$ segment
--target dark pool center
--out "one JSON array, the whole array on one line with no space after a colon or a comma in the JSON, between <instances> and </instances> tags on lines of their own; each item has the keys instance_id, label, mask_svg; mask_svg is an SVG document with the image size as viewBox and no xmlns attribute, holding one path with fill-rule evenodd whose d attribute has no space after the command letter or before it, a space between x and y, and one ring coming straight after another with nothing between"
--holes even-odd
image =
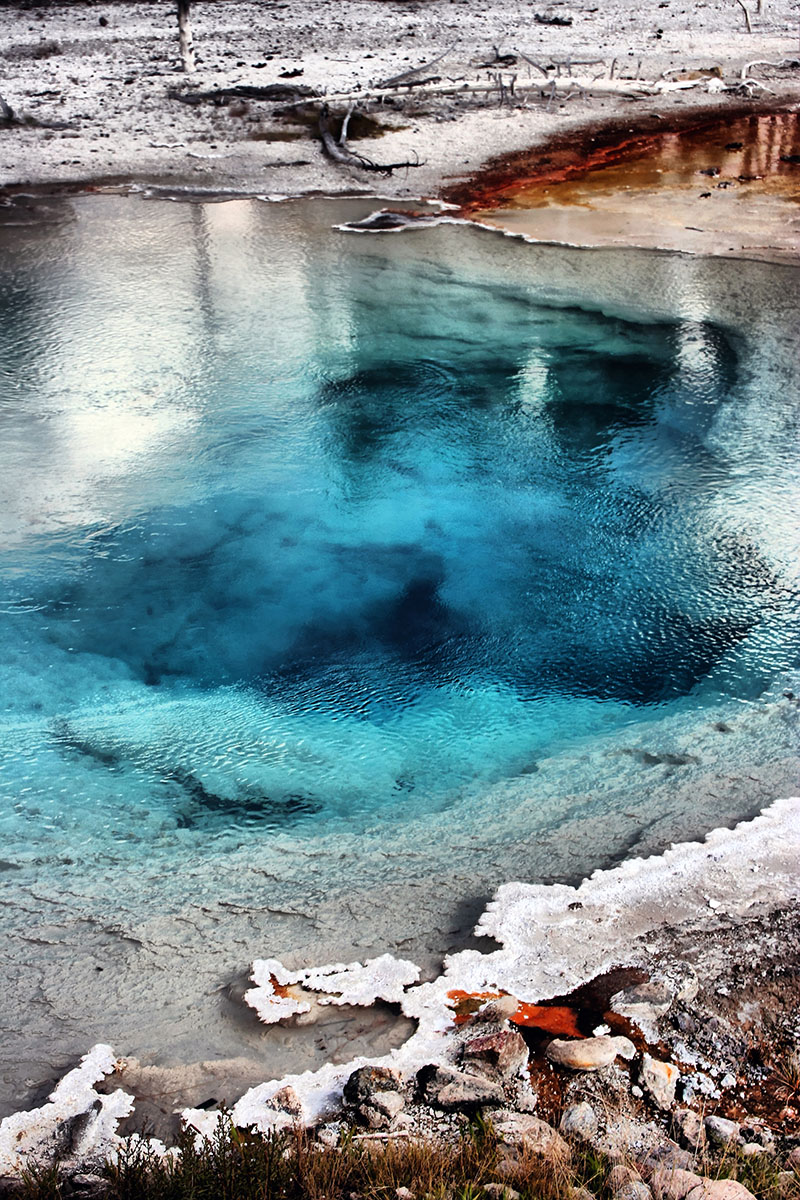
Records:
<instances>
[{"instance_id":1,"label":"dark pool center","mask_svg":"<svg viewBox=\"0 0 800 1200\"><path fill-rule=\"evenodd\" d=\"M797 686L800 623L798 269L790 265L529 245L463 225L359 237L333 228L375 206L362 201L175 203L109 196L36 204L30 220L0 228L1 588L0 881L9 901L0 923L9 969L8 1033L0 1060L0 1096L19 1103L25 1054L30 1084L97 1036L163 1059L233 1052L215 994L257 954L356 955L387 948L441 955L470 920L452 914L508 878L567 879L750 815L789 789L797 769L797 709L783 694Z\"/></svg>"}]
</instances>

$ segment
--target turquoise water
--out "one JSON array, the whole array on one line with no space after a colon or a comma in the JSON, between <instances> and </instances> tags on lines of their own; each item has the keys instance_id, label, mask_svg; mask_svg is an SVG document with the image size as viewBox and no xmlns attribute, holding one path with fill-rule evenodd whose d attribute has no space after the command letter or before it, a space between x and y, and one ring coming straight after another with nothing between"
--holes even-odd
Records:
<instances>
[{"instance_id":1,"label":"turquoise water","mask_svg":"<svg viewBox=\"0 0 800 1200\"><path fill-rule=\"evenodd\" d=\"M179 873L235 849L256 856L275 838L336 838L358 868L358 835L376 828L401 841L406 822L446 860L447 815L463 835L488 788L525 787L514 836L558 827L564 811L538 776L557 756L583 765L558 776L561 790L609 790L630 759L609 757L607 738L713 721L779 696L800 657L797 539L798 418L796 272L757 264L698 265L677 258L546 252L471 230L447 227L389 237L356 237L331 230L340 205L172 205L103 197L53 211L50 222L2 230L0 293L2 461L0 828L8 885L79 889L82 919L114 900L131 913L180 903ZM689 765L705 752L673 732L647 767ZM755 286L772 299L768 333L750 323L745 294ZM732 757L774 758L773 733L755 750L749 732ZM640 776L619 782L622 807L642 791ZM579 872L604 862L600 842L575 865ZM87 863L104 873L86 895ZM138 869L156 872L141 895Z\"/></svg>"}]
</instances>

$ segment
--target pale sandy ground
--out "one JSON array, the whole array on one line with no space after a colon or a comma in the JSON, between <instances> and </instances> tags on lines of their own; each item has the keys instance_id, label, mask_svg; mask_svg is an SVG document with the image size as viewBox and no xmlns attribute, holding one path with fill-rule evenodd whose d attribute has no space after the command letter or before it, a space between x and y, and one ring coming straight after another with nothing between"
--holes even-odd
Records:
<instances>
[{"instance_id":1,"label":"pale sandy ground","mask_svg":"<svg viewBox=\"0 0 800 1200\"><path fill-rule=\"evenodd\" d=\"M722 108L737 99L730 93L709 94L704 88L640 99L586 94L547 103L537 90L519 93L543 77L521 60L501 73L505 81L517 75L517 101L500 106L498 92L469 97L406 97L385 105L378 115L394 129L379 139L356 142L356 147L376 159L393 162L419 157L423 165L385 178L327 162L318 140L300 127L281 124L275 105L252 100L246 112L206 103L193 108L166 96L175 85L202 89L279 83L284 72L301 71L294 81L329 95L367 88L449 51L431 70L445 82L489 83L498 70L478 65L517 49L546 66L562 60L602 60L579 72L651 79L669 71L720 68L725 86L737 84L746 61L800 59L797 6L789 0L765 0L761 14L750 4L752 32L746 32L742 8L733 0L690 3L685 0L554 0L411 0L331 0L312 6L299 0L197 0L192 19L199 68L190 81L180 69L175 9L168 3L83 3L3 7L0 23L0 92L18 117L44 123L0 128L0 185L77 183L97 179L168 183L269 194L365 192L389 197L434 196L445 181L470 173L492 155L528 146L568 127L621 115L681 111L699 104ZM777 99L800 100L800 68L760 72ZM536 24L534 13L573 18L569 28ZM301 136L290 140L253 140L278 129Z\"/></svg>"}]
</instances>

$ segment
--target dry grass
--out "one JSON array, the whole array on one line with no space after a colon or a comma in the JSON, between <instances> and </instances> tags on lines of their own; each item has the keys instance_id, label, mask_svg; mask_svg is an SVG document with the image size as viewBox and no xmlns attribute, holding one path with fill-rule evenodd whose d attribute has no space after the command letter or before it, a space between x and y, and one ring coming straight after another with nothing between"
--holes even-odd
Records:
<instances>
[{"instance_id":1,"label":"dry grass","mask_svg":"<svg viewBox=\"0 0 800 1200\"><path fill-rule=\"evenodd\" d=\"M397 1188L407 1188L416 1200L491 1200L485 1185L498 1184L519 1193L523 1200L572 1200L573 1188L585 1188L601 1200L612 1200L607 1180L611 1163L588 1148L574 1152L570 1163L547 1161L534 1154L507 1157L490 1124L478 1119L464 1125L457 1137L420 1140L400 1138L378 1143L345 1134L338 1148L323 1147L304 1131L263 1136L238 1130L228 1121L221 1123L213 1138L198 1142L187 1132L181 1138L179 1155L161 1160L141 1141L130 1141L116 1163L105 1167L103 1189L76 1193L55 1168L32 1170L23 1176L23 1200L69 1200L74 1196L102 1196L107 1200L397 1200ZM711 1176L739 1179L760 1200L800 1200L800 1180L789 1188L775 1158L767 1155L747 1159L729 1152L721 1162L697 1164Z\"/></svg>"}]
</instances>

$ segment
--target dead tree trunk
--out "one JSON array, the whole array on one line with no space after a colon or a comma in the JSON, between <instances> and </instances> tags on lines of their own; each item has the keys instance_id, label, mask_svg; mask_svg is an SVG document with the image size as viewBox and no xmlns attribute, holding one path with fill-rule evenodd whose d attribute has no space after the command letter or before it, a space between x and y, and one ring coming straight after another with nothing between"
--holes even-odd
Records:
<instances>
[{"instance_id":1,"label":"dead tree trunk","mask_svg":"<svg viewBox=\"0 0 800 1200\"><path fill-rule=\"evenodd\" d=\"M178 0L178 17L181 61L183 70L188 73L194 72L196 68L190 20L190 8L191 0Z\"/></svg>"}]
</instances>

